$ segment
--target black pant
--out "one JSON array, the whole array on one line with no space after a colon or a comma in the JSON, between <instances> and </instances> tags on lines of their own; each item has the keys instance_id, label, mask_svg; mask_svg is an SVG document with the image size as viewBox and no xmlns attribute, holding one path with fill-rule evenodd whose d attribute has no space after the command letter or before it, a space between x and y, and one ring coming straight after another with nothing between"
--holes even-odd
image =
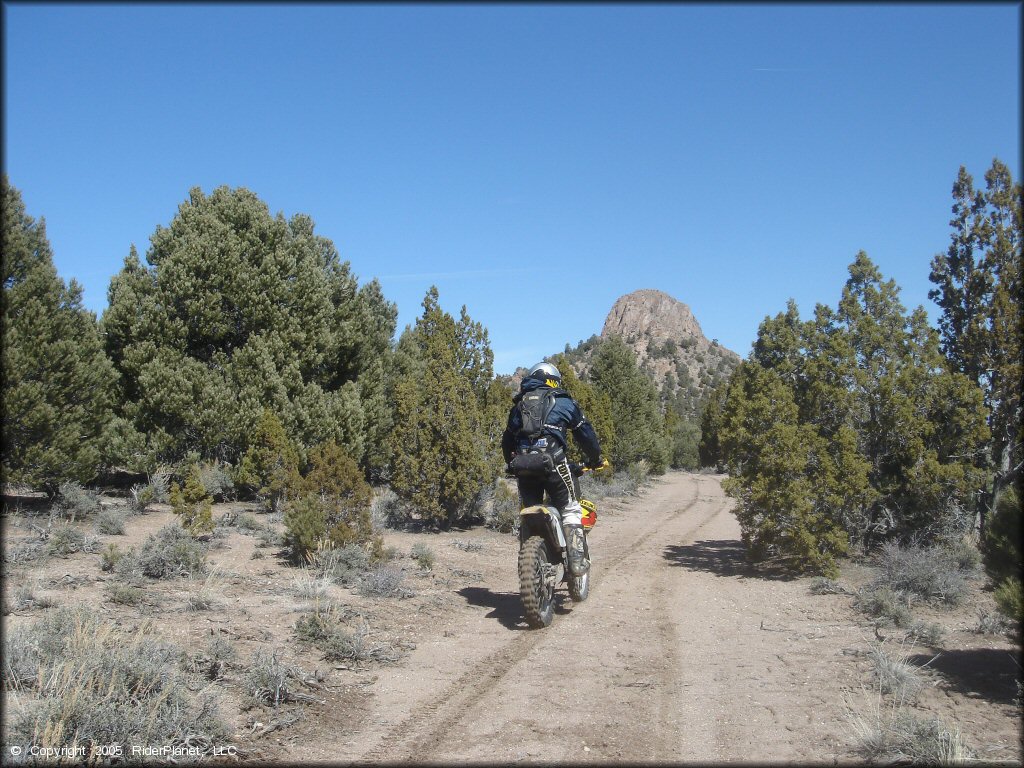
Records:
<instances>
[{"instance_id":1,"label":"black pant","mask_svg":"<svg viewBox=\"0 0 1024 768\"><path fill-rule=\"evenodd\" d=\"M517 478L518 489L522 508L542 504L545 490L550 498L552 504L558 508L561 513L571 503L578 503L580 496L578 479L572 476L567 459L563 456L562 460L557 463L552 471L540 476L529 476Z\"/></svg>"}]
</instances>

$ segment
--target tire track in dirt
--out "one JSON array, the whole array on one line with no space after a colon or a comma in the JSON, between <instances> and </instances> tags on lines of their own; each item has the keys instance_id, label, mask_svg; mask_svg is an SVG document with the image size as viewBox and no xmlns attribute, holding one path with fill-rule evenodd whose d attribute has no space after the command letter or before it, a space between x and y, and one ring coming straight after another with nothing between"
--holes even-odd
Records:
<instances>
[{"instance_id":1,"label":"tire track in dirt","mask_svg":"<svg viewBox=\"0 0 1024 768\"><path fill-rule=\"evenodd\" d=\"M604 743L594 748L618 759L644 758L671 759L678 754L678 731L682 726L677 707L679 664L674 648L679 639L672 618L663 611L668 575L661 554L664 538L691 538L728 507L719 494L701 493L710 479L681 475L626 505L629 516L607 515L606 525L635 534L611 550L606 561L597 547L591 599L558 616L550 628L520 635L475 663L439 696L421 705L390 730L359 762L414 760L418 761L495 760L494 745L523 743L526 756L567 759L592 757L586 744L564 743L566 718L599 702ZM600 636L601 647L613 646L620 671L616 680L575 652L581 638ZM642 738L637 739L637 720L647 721ZM635 644L636 627L641 627L646 641ZM615 690L624 688L628 694L623 701L616 701Z\"/></svg>"}]
</instances>

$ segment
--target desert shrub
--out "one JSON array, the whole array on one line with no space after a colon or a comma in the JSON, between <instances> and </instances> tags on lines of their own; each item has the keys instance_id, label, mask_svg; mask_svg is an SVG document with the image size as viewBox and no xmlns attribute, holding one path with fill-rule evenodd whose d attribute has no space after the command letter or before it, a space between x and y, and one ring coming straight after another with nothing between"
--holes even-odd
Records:
<instances>
[{"instance_id":1,"label":"desert shrub","mask_svg":"<svg viewBox=\"0 0 1024 768\"><path fill-rule=\"evenodd\" d=\"M867 588L858 593L857 603L861 610L874 618L879 618L898 627L906 627L910 625L912 618L906 594L896 592L887 587L877 587L873 588Z\"/></svg>"},{"instance_id":2,"label":"desert shrub","mask_svg":"<svg viewBox=\"0 0 1024 768\"><path fill-rule=\"evenodd\" d=\"M370 556L363 547L352 544L337 548L331 548L320 550L310 557L310 561L318 574L342 586L348 586L356 583L368 569L370 564Z\"/></svg>"},{"instance_id":3,"label":"desert shrub","mask_svg":"<svg viewBox=\"0 0 1024 768\"><path fill-rule=\"evenodd\" d=\"M301 561L325 539L334 547L370 542L375 536L369 510L372 492L355 461L335 443L329 442L310 450L310 469L306 476L294 482L294 499L286 503L284 518L286 530L286 543L291 547L293 559Z\"/></svg>"},{"instance_id":4,"label":"desert shrub","mask_svg":"<svg viewBox=\"0 0 1024 768\"><path fill-rule=\"evenodd\" d=\"M920 675L916 666L909 662L905 655L890 655L881 645L877 645L868 652L868 657L873 663L873 674L881 692L893 696L901 703L905 702L910 703L915 701L923 687Z\"/></svg>"},{"instance_id":5,"label":"desert shrub","mask_svg":"<svg viewBox=\"0 0 1024 768\"><path fill-rule=\"evenodd\" d=\"M962 538L955 538L941 545L945 559L958 571L965 575L971 575L978 571L982 563L982 554L976 545Z\"/></svg>"},{"instance_id":6,"label":"desert shrub","mask_svg":"<svg viewBox=\"0 0 1024 768\"><path fill-rule=\"evenodd\" d=\"M392 567L383 565L379 565L365 574L359 585L359 592L365 596L386 597L397 597L402 598L412 596L413 592L407 588L403 586L404 576L403 572Z\"/></svg>"},{"instance_id":7,"label":"desert shrub","mask_svg":"<svg viewBox=\"0 0 1024 768\"><path fill-rule=\"evenodd\" d=\"M456 540L450 544L454 547L466 552L479 552L483 550L483 545L479 542Z\"/></svg>"},{"instance_id":8,"label":"desert shrub","mask_svg":"<svg viewBox=\"0 0 1024 768\"><path fill-rule=\"evenodd\" d=\"M116 582L110 582L105 587L105 591L108 599L112 602L123 605L136 605L141 603L144 598L144 590L139 587L128 584Z\"/></svg>"},{"instance_id":9,"label":"desert shrub","mask_svg":"<svg viewBox=\"0 0 1024 768\"><path fill-rule=\"evenodd\" d=\"M86 519L99 512L101 508L99 496L96 492L85 488L79 483L72 481L60 485L55 510L59 516L72 521Z\"/></svg>"},{"instance_id":10,"label":"desert shrub","mask_svg":"<svg viewBox=\"0 0 1024 768\"><path fill-rule=\"evenodd\" d=\"M417 564L421 570L428 571L432 569L435 561L435 555L431 548L422 543L415 543L411 549L410 556Z\"/></svg>"},{"instance_id":11,"label":"desert shrub","mask_svg":"<svg viewBox=\"0 0 1024 768\"><path fill-rule=\"evenodd\" d=\"M908 628L908 637L915 639L928 646L935 647L940 643L945 634L945 630L940 624L917 621L912 623Z\"/></svg>"},{"instance_id":12,"label":"desert shrub","mask_svg":"<svg viewBox=\"0 0 1024 768\"><path fill-rule=\"evenodd\" d=\"M838 581L824 577L815 577L810 581L809 589L812 594L849 594L849 590Z\"/></svg>"},{"instance_id":13,"label":"desert shrub","mask_svg":"<svg viewBox=\"0 0 1024 768\"><path fill-rule=\"evenodd\" d=\"M50 608L56 606L56 601L48 596L39 594L38 590L40 585L38 580L23 582L14 589L10 602L5 602L4 607L5 615L13 612L33 608Z\"/></svg>"},{"instance_id":14,"label":"desert shrub","mask_svg":"<svg viewBox=\"0 0 1024 768\"><path fill-rule=\"evenodd\" d=\"M124 554L116 544L108 544L106 548L101 552L101 569L105 572L113 571L119 561Z\"/></svg>"},{"instance_id":15,"label":"desert shrub","mask_svg":"<svg viewBox=\"0 0 1024 768\"><path fill-rule=\"evenodd\" d=\"M888 542L882 545L878 554L879 574L875 581L876 587L886 587L893 591L915 596L929 602L958 605L966 599L969 589L964 573L959 567L960 558L948 549L940 546L918 547L901 547L897 542Z\"/></svg>"},{"instance_id":16,"label":"desert shrub","mask_svg":"<svg viewBox=\"0 0 1024 768\"><path fill-rule=\"evenodd\" d=\"M370 516L373 529L378 532L388 528L397 528L403 523L406 517L403 511L401 499L390 487L382 487L374 496L370 506Z\"/></svg>"},{"instance_id":17,"label":"desert shrub","mask_svg":"<svg viewBox=\"0 0 1024 768\"><path fill-rule=\"evenodd\" d=\"M39 539L32 539L9 542L5 542L3 549L3 563L7 565L30 562L36 560L45 555L48 551L47 543Z\"/></svg>"},{"instance_id":18,"label":"desert shrub","mask_svg":"<svg viewBox=\"0 0 1024 768\"><path fill-rule=\"evenodd\" d=\"M258 547L268 547L281 546L284 542L283 537L275 531L268 529L264 529L257 532L256 537Z\"/></svg>"},{"instance_id":19,"label":"desert shrub","mask_svg":"<svg viewBox=\"0 0 1024 768\"><path fill-rule=\"evenodd\" d=\"M1024 616L1024 596L1022 592L1022 549L1021 544L1023 511L1021 501L1016 489L1010 486L1001 493L987 523L982 545L985 571L996 587L995 595L998 609L1010 620L1021 621Z\"/></svg>"},{"instance_id":20,"label":"desert shrub","mask_svg":"<svg viewBox=\"0 0 1024 768\"><path fill-rule=\"evenodd\" d=\"M230 474L223 464L216 461L199 465L199 481L208 494L216 500L224 501L234 498L234 483Z\"/></svg>"},{"instance_id":21,"label":"desert shrub","mask_svg":"<svg viewBox=\"0 0 1024 768\"><path fill-rule=\"evenodd\" d=\"M170 501L173 511L178 517L183 528L193 535L210 532L214 527L212 516L212 500L202 483L200 470L198 464L193 464L189 469L184 488L179 487L177 483L172 484L170 492Z\"/></svg>"},{"instance_id":22,"label":"desert shrub","mask_svg":"<svg viewBox=\"0 0 1024 768\"><path fill-rule=\"evenodd\" d=\"M255 531L267 530L267 527L258 520L252 513L246 512L237 517L234 524L239 530L257 532Z\"/></svg>"},{"instance_id":23,"label":"desert shrub","mask_svg":"<svg viewBox=\"0 0 1024 768\"><path fill-rule=\"evenodd\" d=\"M639 486L645 483L648 479L651 473L651 465L645 458L640 460L628 466L626 472L630 479Z\"/></svg>"},{"instance_id":24,"label":"desert shrub","mask_svg":"<svg viewBox=\"0 0 1024 768\"><path fill-rule=\"evenodd\" d=\"M116 573L128 579L138 576L145 576L157 579L178 576L196 576L206 573L206 556L204 547L190 536L176 523L171 523L148 537L139 550L130 550L120 558L114 568Z\"/></svg>"},{"instance_id":25,"label":"desert shrub","mask_svg":"<svg viewBox=\"0 0 1024 768\"><path fill-rule=\"evenodd\" d=\"M118 509L107 508L100 511L96 518L95 527L97 533L108 535L123 535L126 521L126 516L124 512Z\"/></svg>"},{"instance_id":26,"label":"desert shrub","mask_svg":"<svg viewBox=\"0 0 1024 768\"><path fill-rule=\"evenodd\" d=\"M997 587L993 595L997 606L1002 613L1012 621L1021 622L1024 618L1024 591L1021 579L1014 577L1008 577Z\"/></svg>"},{"instance_id":27,"label":"desert shrub","mask_svg":"<svg viewBox=\"0 0 1024 768\"><path fill-rule=\"evenodd\" d=\"M35 624L17 629L8 640L14 663L5 667L5 684L33 695L14 698L14 707L5 714L5 742L8 746L69 747L97 745L122 745L127 753L130 743L180 745L226 738L230 733L218 714L216 701L205 692L194 696L180 667L181 650L155 639L147 626L129 634L89 611L62 609Z\"/></svg>"},{"instance_id":28,"label":"desert shrub","mask_svg":"<svg viewBox=\"0 0 1024 768\"><path fill-rule=\"evenodd\" d=\"M323 652L325 660L330 661L352 660L359 661L366 658L366 650L364 640L366 633L365 629L353 635L346 631L334 615L333 611L328 610L308 613L301 616L296 622L295 633L297 638L313 645Z\"/></svg>"},{"instance_id":29,"label":"desert shrub","mask_svg":"<svg viewBox=\"0 0 1024 768\"><path fill-rule=\"evenodd\" d=\"M490 508L485 520L485 526L501 533L509 533L515 530L519 523L520 504L518 494L509 483L500 477L495 482L490 502Z\"/></svg>"},{"instance_id":30,"label":"desert shrub","mask_svg":"<svg viewBox=\"0 0 1024 768\"><path fill-rule=\"evenodd\" d=\"M978 625L975 630L978 634L986 634L997 635L1005 633L1010 627L1008 620L1001 612L980 611Z\"/></svg>"},{"instance_id":31,"label":"desert shrub","mask_svg":"<svg viewBox=\"0 0 1024 768\"><path fill-rule=\"evenodd\" d=\"M612 474L606 472L597 474L591 473L584 474L580 479L580 487L582 496L593 501L598 501L605 498L611 498L631 496L636 494L640 486L638 482L626 472L616 472Z\"/></svg>"},{"instance_id":32,"label":"desert shrub","mask_svg":"<svg viewBox=\"0 0 1024 768\"><path fill-rule=\"evenodd\" d=\"M52 529L48 542L48 551L52 554L64 556L85 550L86 538L84 533L73 525L65 523L56 526Z\"/></svg>"}]
</instances>

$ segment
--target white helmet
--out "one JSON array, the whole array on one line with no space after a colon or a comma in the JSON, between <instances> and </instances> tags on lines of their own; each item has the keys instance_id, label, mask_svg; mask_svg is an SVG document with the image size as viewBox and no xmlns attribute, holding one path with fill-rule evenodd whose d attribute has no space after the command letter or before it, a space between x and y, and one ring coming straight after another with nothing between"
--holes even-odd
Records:
<instances>
[{"instance_id":1,"label":"white helmet","mask_svg":"<svg viewBox=\"0 0 1024 768\"><path fill-rule=\"evenodd\" d=\"M529 371L528 376L539 379L544 379L549 386L558 387L561 383L561 374L555 366L545 361L534 365Z\"/></svg>"}]
</instances>

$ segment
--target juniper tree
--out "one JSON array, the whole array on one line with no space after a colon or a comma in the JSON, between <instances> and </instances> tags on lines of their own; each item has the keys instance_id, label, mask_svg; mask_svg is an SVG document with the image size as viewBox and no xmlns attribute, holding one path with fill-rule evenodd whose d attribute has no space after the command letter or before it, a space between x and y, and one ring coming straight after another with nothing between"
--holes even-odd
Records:
<instances>
[{"instance_id":1,"label":"juniper tree","mask_svg":"<svg viewBox=\"0 0 1024 768\"><path fill-rule=\"evenodd\" d=\"M661 473L667 468L669 457L664 432L663 418L659 408L659 398L653 382L638 367L634 353L621 338L614 336L603 341L597 351L589 372L590 379L596 389L608 396L615 433L610 462L623 468L645 459L650 464L652 472Z\"/></svg>"},{"instance_id":2,"label":"juniper tree","mask_svg":"<svg viewBox=\"0 0 1024 768\"><path fill-rule=\"evenodd\" d=\"M3 177L3 218L2 303L3 325L2 363L3 381L3 481L21 482L55 491L63 480L87 481L94 477L102 464L105 430L112 428L113 391L117 375L102 348L94 314L82 306L82 289L73 278L67 286L56 271L43 219L36 221L26 213L22 195Z\"/></svg>"},{"instance_id":3,"label":"juniper tree","mask_svg":"<svg viewBox=\"0 0 1024 768\"><path fill-rule=\"evenodd\" d=\"M1021 425L1022 342L1024 310L1022 306L1021 264L1024 233L1021 210L1021 185L1014 182L1008 167L996 158L985 175L986 190L975 190L972 176L962 166L952 190L954 196L951 243L945 254L935 255L929 279L937 286L928 293L942 310L939 320L943 351L956 369L982 388L990 414L991 439L988 460L993 474L992 488L979 508L983 525L986 508L994 505L1003 489L1019 481L1024 455L1024 437Z\"/></svg>"},{"instance_id":4,"label":"juniper tree","mask_svg":"<svg viewBox=\"0 0 1024 768\"><path fill-rule=\"evenodd\" d=\"M465 347L467 316L464 311L462 330L450 314L440 308L437 287L431 287L424 298L423 311L414 328L406 330L399 342L399 373L393 389L395 422L390 439L393 462L391 485L396 494L426 520L445 526L470 514L473 500L493 476L485 438L481 434L482 418L475 384L481 383L469 361L474 360L474 350Z\"/></svg>"},{"instance_id":5,"label":"juniper tree","mask_svg":"<svg viewBox=\"0 0 1024 768\"><path fill-rule=\"evenodd\" d=\"M614 435L615 429L611 413L611 404L607 394L597 389L577 375L568 357L562 353L551 359L562 375L562 385L578 404L597 434L603 456L611 458L614 454ZM573 443L570 447L570 456L576 461L582 461L583 457L578 447Z\"/></svg>"},{"instance_id":6,"label":"juniper tree","mask_svg":"<svg viewBox=\"0 0 1024 768\"><path fill-rule=\"evenodd\" d=\"M332 242L314 233L314 224L307 215L271 216L267 206L249 190L220 187L209 196L194 188L168 227L156 227L144 266L133 248L109 287L109 306L102 318L109 353L123 376L124 413L148 439L150 454L172 462L192 449L204 457L234 462L245 451L264 407L278 413L289 437L304 447L334 439L358 460L364 457L368 434L378 439L386 417L380 404L383 395L362 377L381 374L371 366L389 347L396 309L383 299L375 282L359 288L347 262L342 263ZM374 408L364 409L363 394L375 402Z\"/></svg>"}]
</instances>

